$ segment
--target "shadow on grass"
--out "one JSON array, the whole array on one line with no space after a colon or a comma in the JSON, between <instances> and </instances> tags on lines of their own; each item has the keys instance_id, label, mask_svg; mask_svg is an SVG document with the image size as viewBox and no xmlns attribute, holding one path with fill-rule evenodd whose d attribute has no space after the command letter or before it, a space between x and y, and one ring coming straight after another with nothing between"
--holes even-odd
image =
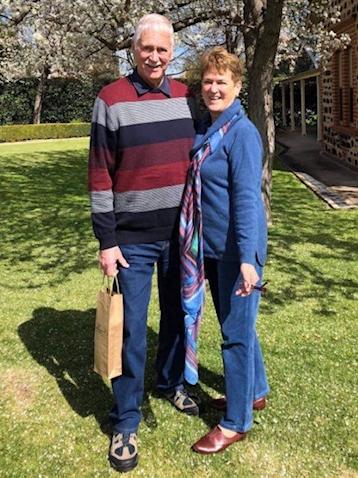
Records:
<instances>
[{"instance_id":1,"label":"shadow on grass","mask_svg":"<svg viewBox=\"0 0 358 478\"><path fill-rule=\"evenodd\" d=\"M94 416L103 433L109 435L111 431L108 419L108 414L113 404L112 394L109 386L104 383L100 376L93 372L93 337L95 317L95 309L89 309L85 311L73 310L66 310L62 311L47 307L35 309L32 319L21 324L18 329L18 334L31 355L41 366L45 367L50 375L54 377L61 392L75 413L82 417ZM154 392L155 397L155 373L153 373L158 338L158 334L148 326L147 340L148 346L148 354L145 378L145 391L142 409L144 423L151 429L157 428L157 418L154 414L150 402L150 395ZM209 409L206 405L210 399L209 395L198 385L190 389L193 393L198 394L202 402L201 413L201 419L211 427L218 421L218 413ZM201 366L200 372L201 380L209 386L222 390L222 377Z\"/></svg>"},{"instance_id":2,"label":"shadow on grass","mask_svg":"<svg viewBox=\"0 0 358 478\"><path fill-rule=\"evenodd\" d=\"M0 169L1 188L0 193L1 208L0 235L2 240L0 258L10 268L20 268L28 272L28 278L21 283L12 286L9 282L2 284L5 288L17 287L38 288L44 285L55 285L62 282L73 272L80 272L96 263L97 245L92 233L89 203L86 185L87 167L87 148L50 151L37 151L28 155L22 154L9 154ZM273 294L267 306L278 306L301 298L297 288L297 281L311 285L304 293L323 300L322 310L329 308L325 298L327 287L333 292L341 290L350 298L353 290L358 285L356 280L350 279L344 282L322 272L318 265L320 259L339 259L342 263L353 260L357 255L354 237L358 226L357 221L348 217L356 218L355 211L337 211L330 209L304 188L290 172L286 171L280 160L275 159L272 192L273 226L270 231L270 246L269 259L278 263L281 272L286 273L285 287ZM307 249L311 248L311 260L298 255L295 248L307 243Z\"/></svg>"},{"instance_id":3,"label":"shadow on grass","mask_svg":"<svg viewBox=\"0 0 358 478\"><path fill-rule=\"evenodd\" d=\"M269 232L269 263L277 263L276 269L285 277L284 284L270 284L270 294L267 300L262 301L261 307L263 311L272 313L279 306L283 306L290 302L298 301L310 298L317 299L320 305L316 312L321 315L325 315L330 306L333 293L341 296L351 301L358 286L356 278L350 277L344 278L341 274L336 276L334 268L330 269L330 265L337 259L343 268L345 263L351 264L357 259L358 249L356 239L356 233L358 225L357 216L355 210L347 211L333 210L315 197L312 193L299 183L292 173L286 171L280 160L276 160L273 178L272 195L273 224ZM266 267L266 278L269 278L270 268Z\"/></svg>"},{"instance_id":4,"label":"shadow on grass","mask_svg":"<svg viewBox=\"0 0 358 478\"><path fill-rule=\"evenodd\" d=\"M59 388L73 410L82 417L94 416L103 431L107 433L108 429L107 420L108 410L112 404L111 394L109 389L99 376L92 371L93 361L93 336L95 316L95 309L90 309L86 311L70 310L61 311L51 308L43 307L35 310L32 319L21 324L18 329L19 336L34 359L42 366L46 368L50 375L55 378Z\"/></svg>"},{"instance_id":5,"label":"shadow on grass","mask_svg":"<svg viewBox=\"0 0 358 478\"><path fill-rule=\"evenodd\" d=\"M2 239L0 258L10 267L30 268L33 276L24 287L36 288L45 283L49 285L61 282L72 272L79 272L94 264L96 256L96 249L91 227L89 203L86 184L87 166L87 149L59 151L44 151L27 155L17 154L9 154L0 173L1 188L0 192L1 210L0 234Z\"/></svg>"},{"instance_id":6,"label":"shadow on grass","mask_svg":"<svg viewBox=\"0 0 358 478\"><path fill-rule=\"evenodd\" d=\"M47 307L35 309L32 319L21 324L18 329L18 334L33 358L55 378L61 392L75 413L82 417L94 416L103 432L107 434L111 433L108 418L109 411L114 404L110 387L105 384L99 375L93 372L93 339L95 320L95 308L84 311L74 310L66 310L62 311ZM145 386L145 394L142 409L144 421L149 428L157 428L157 421L150 404L149 393L155 388L154 359L156 351L158 335L152 329L148 327L148 355Z\"/></svg>"}]
</instances>

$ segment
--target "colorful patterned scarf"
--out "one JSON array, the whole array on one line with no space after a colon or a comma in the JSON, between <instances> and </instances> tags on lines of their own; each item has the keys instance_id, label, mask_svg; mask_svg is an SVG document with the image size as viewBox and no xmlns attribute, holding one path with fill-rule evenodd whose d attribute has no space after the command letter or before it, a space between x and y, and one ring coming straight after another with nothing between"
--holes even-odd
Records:
<instances>
[{"instance_id":1,"label":"colorful patterned scarf","mask_svg":"<svg viewBox=\"0 0 358 478\"><path fill-rule=\"evenodd\" d=\"M182 305L185 316L185 345L186 349L184 377L189 384L197 384L198 377L197 341L204 304L205 290L205 277L202 232L201 185L200 168L206 157L213 153L223 137L238 117L236 113L232 118L210 136L192 158L191 166L188 173L180 219L179 236L181 260L181 283Z\"/></svg>"}]
</instances>

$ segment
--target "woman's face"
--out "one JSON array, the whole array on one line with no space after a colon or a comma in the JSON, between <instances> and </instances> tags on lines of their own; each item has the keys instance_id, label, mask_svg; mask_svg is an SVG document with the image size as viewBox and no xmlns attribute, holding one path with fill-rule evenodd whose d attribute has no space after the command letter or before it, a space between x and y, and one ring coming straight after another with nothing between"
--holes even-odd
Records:
<instances>
[{"instance_id":1,"label":"woman's face","mask_svg":"<svg viewBox=\"0 0 358 478\"><path fill-rule=\"evenodd\" d=\"M206 71L203 75L201 84L202 86L202 96L205 104L208 109L213 120L214 120L226 109L230 106L238 95L241 89L241 81L235 83L232 76L232 72L228 69L224 72L220 73L214 68Z\"/></svg>"}]
</instances>

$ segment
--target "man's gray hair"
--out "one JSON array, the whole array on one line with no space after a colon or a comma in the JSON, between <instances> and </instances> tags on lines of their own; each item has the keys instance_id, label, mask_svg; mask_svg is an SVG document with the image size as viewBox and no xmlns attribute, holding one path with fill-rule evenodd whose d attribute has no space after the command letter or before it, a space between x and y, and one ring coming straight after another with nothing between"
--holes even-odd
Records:
<instances>
[{"instance_id":1,"label":"man's gray hair","mask_svg":"<svg viewBox=\"0 0 358 478\"><path fill-rule=\"evenodd\" d=\"M135 48L144 30L150 30L158 32L165 32L169 33L171 40L171 46L174 47L174 30L171 21L163 15L152 13L154 14L148 14L142 17L138 23L136 27L135 32L133 38L133 44L134 48Z\"/></svg>"}]
</instances>

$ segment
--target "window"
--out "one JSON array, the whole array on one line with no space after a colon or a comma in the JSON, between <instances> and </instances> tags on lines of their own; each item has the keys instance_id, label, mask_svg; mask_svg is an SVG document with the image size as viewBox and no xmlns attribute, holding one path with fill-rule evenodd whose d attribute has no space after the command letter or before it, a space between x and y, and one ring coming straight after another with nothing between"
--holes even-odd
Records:
<instances>
[{"instance_id":1,"label":"window","mask_svg":"<svg viewBox=\"0 0 358 478\"><path fill-rule=\"evenodd\" d=\"M338 55L338 105L339 121L342 122L343 120L343 103L344 97L343 98L344 77L344 67L343 60L344 52L339 50Z\"/></svg>"},{"instance_id":2,"label":"window","mask_svg":"<svg viewBox=\"0 0 358 478\"><path fill-rule=\"evenodd\" d=\"M354 74L355 69L354 58L354 49L350 46L349 48L336 52L336 73L335 90L336 94L335 109L335 114L336 124L345 127L355 127L355 123L357 119L355 116L355 107L354 103L355 99Z\"/></svg>"},{"instance_id":3,"label":"window","mask_svg":"<svg viewBox=\"0 0 358 478\"><path fill-rule=\"evenodd\" d=\"M349 121L351 125L354 123L354 103L353 74L353 50L351 46L348 50L348 61L349 83Z\"/></svg>"},{"instance_id":4,"label":"window","mask_svg":"<svg viewBox=\"0 0 358 478\"><path fill-rule=\"evenodd\" d=\"M358 136L358 97L358 58L357 54L358 50L357 46L358 38L358 34L356 22L356 17L353 13L333 27L334 31L339 34L344 34L349 36L351 41L347 47L336 51L332 59L333 60L331 64L333 81L332 85L333 89L333 106L332 110L334 127L339 131ZM341 5L345 2L340 2Z\"/></svg>"}]
</instances>

